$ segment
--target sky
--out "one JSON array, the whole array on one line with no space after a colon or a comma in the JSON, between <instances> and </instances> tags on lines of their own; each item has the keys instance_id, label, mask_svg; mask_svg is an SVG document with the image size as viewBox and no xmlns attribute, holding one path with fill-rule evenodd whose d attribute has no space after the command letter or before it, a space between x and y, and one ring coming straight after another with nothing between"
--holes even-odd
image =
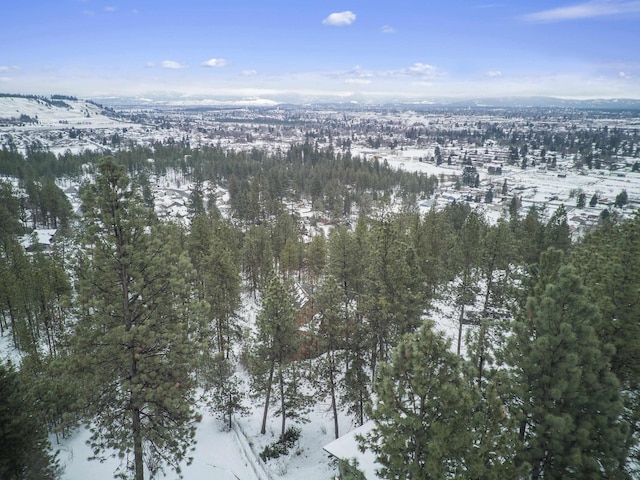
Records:
<instances>
[{"instance_id":1,"label":"sky","mask_svg":"<svg viewBox=\"0 0 640 480\"><path fill-rule=\"evenodd\" d=\"M61 94L90 98L117 96L197 98L224 97L272 99L321 97L417 100L444 97L555 96L565 98L640 98L640 0L546 1L502 0L296 0L3 0L0 18L0 93Z\"/></svg>"}]
</instances>

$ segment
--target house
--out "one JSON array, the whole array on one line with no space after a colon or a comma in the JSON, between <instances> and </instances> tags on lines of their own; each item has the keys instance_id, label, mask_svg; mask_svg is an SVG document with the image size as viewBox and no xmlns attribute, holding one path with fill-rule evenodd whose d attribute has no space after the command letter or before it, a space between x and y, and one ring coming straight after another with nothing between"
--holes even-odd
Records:
<instances>
[{"instance_id":1,"label":"house","mask_svg":"<svg viewBox=\"0 0 640 480\"><path fill-rule=\"evenodd\" d=\"M372 430L374 426L374 421L369 421L363 425L352 430L339 438L324 446L323 450L339 460L339 467L340 479L349 474L355 478L359 478L356 476L359 472L363 480L379 480L380 478L376 472L380 467L376 460L375 454L369 450L361 451L359 447L358 436L364 436Z\"/></svg>"}]
</instances>

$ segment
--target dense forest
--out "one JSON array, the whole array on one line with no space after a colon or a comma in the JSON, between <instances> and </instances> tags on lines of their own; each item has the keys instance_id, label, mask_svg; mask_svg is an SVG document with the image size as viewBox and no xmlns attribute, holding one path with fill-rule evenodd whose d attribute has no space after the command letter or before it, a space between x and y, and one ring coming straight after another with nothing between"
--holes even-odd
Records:
<instances>
[{"instance_id":1,"label":"dense forest","mask_svg":"<svg viewBox=\"0 0 640 480\"><path fill-rule=\"evenodd\" d=\"M278 455L313 401L330 403L336 438L340 435L338 417L344 411L360 424L372 419L375 427L363 443L377 453L383 479L637 478L639 473L640 383L640 214L623 223L607 216L584 238L572 243L563 206L547 219L535 206L523 212L515 204L495 223L464 201L419 214L415 200L431 197L442 178L392 170L388 165L305 143L274 154L262 151L236 152L216 147L191 148L185 141L120 150L107 157L89 152L56 156L34 143L25 156L9 146L0 152L0 174L16 181L0 183L0 329L18 351L20 362L0 364L0 411L1 421L0 478L58 478L61 470L46 435L65 436L82 423L91 429L91 445L98 460L115 448L122 460L119 475L139 480L179 466L188 456L199 417L195 407L202 392L210 406L229 422L242 413L249 395L263 406L262 434L269 416L281 418L280 440L263 452L263 460ZM168 176L191 186L188 222L163 221L156 216L150 182ZM302 228L295 204L308 200L332 225L327 234ZM431 320L445 303L460 327L454 345L437 332ZM17 239L35 228L57 228L53 249L42 252L36 242L26 249ZM81 182L81 212L75 213L56 181L65 177ZM255 298L261 307L254 328L248 330L239 312L245 297ZM211 184L227 189L230 213L223 215ZM294 294L299 286L310 294L303 303ZM239 376L250 379L245 390Z\"/></svg>"}]
</instances>

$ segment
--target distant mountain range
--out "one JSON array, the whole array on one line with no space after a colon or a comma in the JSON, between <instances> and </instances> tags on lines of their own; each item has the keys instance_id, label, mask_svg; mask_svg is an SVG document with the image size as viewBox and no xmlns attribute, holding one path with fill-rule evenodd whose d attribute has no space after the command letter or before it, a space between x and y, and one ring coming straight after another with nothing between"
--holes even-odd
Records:
<instances>
[{"instance_id":1,"label":"distant mountain range","mask_svg":"<svg viewBox=\"0 0 640 480\"><path fill-rule=\"evenodd\" d=\"M293 94L268 97L211 97L177 96L166 94L143 97L103 97L85 101L65 96L55 96L16 95L0 93L0 119L23 113L33 117L35 111L44 109L50 117L58 109L65 112L67 117L72 111L87 114L114 114L111 108L221 108L290 106L295 107L306 106L310 107L317 106L339 108L371 108L379 106L413 109L446 108L564 108L614 110L640 110L640 99L621 98L605 99L569 99L550 97L519 97L453 98L410 99L401 97L372 98L356 95L348 97L326 96L304 96Z\"/></svg>"},{"instance_id":2,"label":"distant mountain range","mask_svg":"<svg viewBox=\"0 0 640 480\"><path fill-rule=\"evenodd\" d=\"M294 94L263 97L192 97L164 95L149 97L121 97L95 98L99 103L116 107L146 106L151 107L232 107L270 107L278 105L307 106L319 105L323 106L330 105L337 107L386 106L403 106L407 108L426 107L452 107L463 108L470 107L483 108L525 108L530 107L553 108L604 109L640 110L640 99L619 98L609 99L569 99L550 97L532 97L454 98L408 99L404 97L379 97L375 98L357 95L342 97L325 95L321 96L305 96Z\"/></svg>"}]
</instances>

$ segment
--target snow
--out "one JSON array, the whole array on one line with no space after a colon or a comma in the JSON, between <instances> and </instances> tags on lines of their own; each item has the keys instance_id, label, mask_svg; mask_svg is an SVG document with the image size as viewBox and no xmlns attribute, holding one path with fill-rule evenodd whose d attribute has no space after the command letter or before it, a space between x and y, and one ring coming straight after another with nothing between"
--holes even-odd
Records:
<instances>
[{"instance_id":1,"label":"snow","mask_svg":"<svg viewBox=\"0 0 640 480\"><path fill-rule=\"evenodd\" d=\"M197 480L205 478L255 480L330 480L338 473L327 452L345 458L356 457L370 480L375 469L371 454L362 454L356 449L355 434L366 432L370 425L355 429L352 418L341 412L339 420L340 432L346 434L334 442L333 421L328 405L319 400L309 415L309 422L304 424L286 423L301 428L302 434L298 445L285 457L263 463L258 455L265 446L276 441L280 430L280 417L269 415L266 435L259 434L262 412L261 401L253 401L248 417L236 418L232 431L226 431L222 423L201 406L202 421L197 428L193 463L182 467L184 480ZM502 176L489 176L485 168L478 168L482 185L493 184L496 193L507 178L510 191L502 203L497 193L493 204L472 204L494 222L508 206L507 200L515 194L522 196L523 213L528 205L545 205L549 214L562 204L567 207L568 217L598 215L605 206L580 209L572 207L577 202L571 192L581 188L587 195L587 201L594 192L612 201L622 189L626 189L631 200L640 200L640 174L627 172L624 177L615 172L562 170L564 161L558 160L558 170L542 170L535 168L504 167ZM108 133L126 126L134 139L149 141L172 135L176 132L150 133L138 126L109 118L101 114L99 107L87 102L64 100L72 109L52 108L25 98L0 98L0 118L18 117L23 114L38 118L39 125L13 126L1 131L15 136L24 135L23 145L31 138L39 137L56 154L68 149L77 152L85 148L103 148L90 138L83 143L64 137L64 142L57 143L56 137L45 138L44 130L67 130L72 127L85 129L102 128ZM86 460L93 454L86 444L90 434L84 427L54 447L60 449L60 459L65 465L63 480L110 480L119 463L114 457L102 463ZM399 150L381 149L371 150L354 146L350 153L386 161L393 168L446 177L461 174L461 165L437 165L419 159L428 159L434 155L434 147ZM154 191L157 207L169 217L186 216L186 190L192 187L182 180L163 178L164 185L155 184ZM453 340L451 347L455 352L458 336L458 317L452 298L437 301L432 316L438 330ZM437 196L419 207L424 212L433 206L440 207L463 194L445 183ZM259 305L251 296L247 295L242 299L245 305L241 315L248 330L253 326ZM5 333L0 339L0 358L10 358L19 364L19 352L12 348L11 334ZM407 111L404 119L405 123L424 121L424 116ZM315 214L308 205L297 205L302 217L309 219ZM222 210L230 197L225 190L218 188L217 192ZM277 142L263 142L259 140L250 146L277 146ZM167 479L179 478L176 474L167 469ZM361 118L374 117L378 113L362 113ZM234 142L233 138L221 138L221 144ZM279 142L286 147L290 139L282 138ZM331 226L320 225L327 235ZM464 335L472 326L464 325ZM78 195L73 191L69 191L69 196Z\"/></svg>"},{"instance_id":2,"label":"snow","mask_svg":"<svg viewBox=\"0 0 640 480\"><path fill-rule=\"evenodd\" d=\"M357 461L358 468L364 475L367 480L376 480L378 477L375 471L381 467L376 460L375 454L368 449L363 452L360 451L357 436L364 436L372 430L374 426L373 421L369 421L363 425L351 431L323 447L325 451L336 457L346 461L353 459Z\"/></svg>"},{"instance_id":3,"label":"snow","mask_svg":"<svg viewBox=\"0 0 640 480\"><path fill-rule=\"evenodd\" d=\"M256 463L254 459L246 457L241 446L241 440L235 431L227 432L219 420L211 416L207 411L203 411L203 421L199 424L196 436L196 450L192 453L193 461L190 465L182 465L184 479L194 479L214 478L222 480L265 480L255 473L251 463ZM92 454L91 448L86 444L90 436L89 430L82 428L71 437L62 441L60 445L53 445L60 450L59 458L65 469L62 480L113 480L113 472L117 469L119 462L117 458L109 458L103 463L87 460ZM165 479L176 480L180 477L174 472L167 469Z\"/></svg>"},{"instance_id":4,"label":"snow","mask_svg":"<svg viewBox=\"0 0 640 480\"><path fill-rule=\"evenodd\" d=\"M81 100L61 100L70 108L62 108L49 105L43 102L29 98L15 97L0 97L0 119L19 118L21 114L27 115L32 118L37 118L39 124L15 128L27 130L56 128L65 127L97 127L120 126L122 122L104 116L100 107L92 103Z\"/></svg>"},{"instance_id":5,"label":"snow","mask_svg":"<svg viewBox=\"0 0 640 480\"><path fill-rule=\"evenodd\" d=\"M237 418L233 430L227 431L219 418L215 418L206 410L202 410L203 420L198 424L195 449L192 455L194 459L192 464L181 466L184 480L199 480L204 478L254 480L332 480L338 472L322 446L332 441L332 419L322 404L311 414L309 423L298 425L302 430L301 442L285 457L268 461L265 465L258 455L265 446L276 441L279 434L280 417L270 415L266 435L259 433L263 405L253 404L253 411L249 417ZM60 451L59 458L66 468L61 480L111 480L119 462L116 458L109 458L103 463L87 460L93 454L86 442L89 438L89 431L82 427L70 438L61 440L61 444L52 446ZM353 428L350 419L343 417L341 426L346 429ZM180 477L168 469L164 478L175 480Z\"/></svg>"}]
</instances>

